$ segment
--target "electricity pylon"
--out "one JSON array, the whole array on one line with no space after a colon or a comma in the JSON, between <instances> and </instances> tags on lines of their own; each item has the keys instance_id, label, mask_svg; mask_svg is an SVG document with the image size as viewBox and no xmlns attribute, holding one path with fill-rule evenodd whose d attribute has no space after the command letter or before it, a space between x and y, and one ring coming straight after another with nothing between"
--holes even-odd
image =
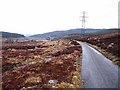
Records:
<instances>
[{"instance_id":1,"label":"electricity pylon","mask_svg":"<svg viewBox=\"0 0 120 90\"><path fill-rule=\"evenodd\" d=\"M84 34L85 32L85 30L84 31L83 28L84 30L86 26L85 23L86 25L86 18L89 18L86 16L87 12L83 11L82 14L83 15L79 17L83 19L79 21L81 21L82 22L82 31L81 33Z\"/></svg>"}]
</instances>

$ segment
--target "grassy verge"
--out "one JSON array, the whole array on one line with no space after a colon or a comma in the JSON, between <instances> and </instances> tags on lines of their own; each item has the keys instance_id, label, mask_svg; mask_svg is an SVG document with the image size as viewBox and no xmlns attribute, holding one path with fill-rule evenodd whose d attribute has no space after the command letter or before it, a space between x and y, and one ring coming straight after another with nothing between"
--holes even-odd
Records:
<instances>
[{"instance_id":1,"label":"grassy verge","mask_svg":"<svg viewBox=\"0 0 120 90\"><path fill-rule=\"evenodd\" d=\"M72 84L63 82L59 84L56 85L55 88L61 88L61 90L65 88L67 89L68 87L70 90L74 90L76 88L84 88L83 82L81 78L81 70L82 60L82 56L80 56L76 58L76 71L72 72L73 75L72 80Z\"/></svg>"},{"instance_id":2,"label":"grassy verge","mask_svg":"<svg viewBox=\"0 0 120 90\"><path fill-rule=\"evenodd\" d=\"M81 73L82 61L82 56L80 56L77 60L78 66L77 66L79 74L79 79L80 77L79 81L80 79L80 88L84 88L84 82L81 78Z\"/></svg>"},{"instance_id":3,"label":"grassy verge","mask_svg":"<svg viewBox=\"0 0 120 90\"><path fill-rule=\"evenodd\" d=\"M107 58L111 60L113 62L115 62L113 63L119 66L120 66L120 58L116 56L111 53L106 51L106 50L99 47L86 42L84 43L86 43L90 46L92 47L101 53Z\"/></svg>"}]
</instances>

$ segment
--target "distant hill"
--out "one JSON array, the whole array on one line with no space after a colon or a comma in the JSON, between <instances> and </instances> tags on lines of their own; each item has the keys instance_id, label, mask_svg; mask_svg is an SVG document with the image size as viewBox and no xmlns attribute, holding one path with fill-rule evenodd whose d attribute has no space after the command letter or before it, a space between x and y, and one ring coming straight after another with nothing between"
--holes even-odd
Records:
<instances>
[{"instance_id":1,"label":"distant hill","mask_svg":"<svg viewBox=\"0 0 120 90\"><path fill-rule=\"evenodd\" d=\"M66 36L66 35L71 35L71 34L80 34L83 35L83 32L85 31L85 34L84 35L91 35L94 34L95 36L96 34L103 34L103 33L116 32L118 31L118 29L70 29L70 30L65 30L65 31L53 31L53 32L44 33L44 34L36 34L36 35L33 35L29 37L37 37L38 38L38 37L41 37L41 38L60 38ZM83 30L85 30L83 31Z\"/></svg>"},{"instance_id":2,"label":"distant hill","mask_svg":"<svg viewBox=\"0 0 120 90\"><path fill-rule=\"evenodd\" d=\"M24 35L15 33L5 32L0 32L0 36L3 38L17 38L26 37Z\"/></svg>"}]
</instances>

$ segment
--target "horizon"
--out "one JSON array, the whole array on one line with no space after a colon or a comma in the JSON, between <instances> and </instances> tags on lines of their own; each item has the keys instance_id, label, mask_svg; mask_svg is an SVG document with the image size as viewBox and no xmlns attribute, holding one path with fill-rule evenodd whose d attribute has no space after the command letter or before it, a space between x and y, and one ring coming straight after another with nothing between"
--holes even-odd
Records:
<instances>
[{"instance_id":1,"label":"horizon","mask_svg":"<svg viewBox=\"0 0 120 90\"><path fill-rule=\"evenodd\" d=\"M26 37L33 36L31 35L44 34L54 32L60 32L64 31L62 32L66 31L78 29L82 30L83 28L71 28L73 29L61 30L57 30L44 33L40 33L32 34L25 34L12 32L2 31L0 31L1 32L13 33L18 34L24 35ZM92 30L101 29L107 29L105 30L110 29L120 29L120 28L84 28L84 29L88 30L86 29L94 29Z\"/></svg>"},{"instance_id":2,"label":"horizon","mask_svg":"<svg viewBox=\"0 0 120 90\"><path fill-rule=\"evenodd\" d=\"M36 0L37 1L29 0L24 0L18 1L14 0L8 1L10 0L3 0L5 1L0 1L0 13L1 11L0 18L0 29L1 31L17 33L22 34L30 34L30 35L47 33L47 32L67 30L72 29L81 28L81 24L80 20L81 12L86 11L88 16L86 24L86 28L97 28L101 29L118 28L118 1L120 0L102 0L98 1L94 0L83 0L85 1L79 0L57 0L59 1L53 0L46 0L42 1Z\"/></svg>"}]
</instances>

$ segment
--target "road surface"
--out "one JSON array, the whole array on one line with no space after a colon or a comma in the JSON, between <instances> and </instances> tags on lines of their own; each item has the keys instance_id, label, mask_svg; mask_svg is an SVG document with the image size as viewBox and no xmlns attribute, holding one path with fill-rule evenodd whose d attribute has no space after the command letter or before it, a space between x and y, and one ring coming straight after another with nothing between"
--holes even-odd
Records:
<instances>
[{"instance_id":1,"label":"road surface","mask_svg":"<svg viewBox=\"0 0 120 90\"><path fill-rule=\"evenodd\" d=\"M118 66L115 65L109 60L99 52L93 48L84 43L80 42L76 41L81 44L83 53L82 62L82 71L81 69L82 78L85 82L85 88L118 88Z\"/></svg>"}]
</instances>

